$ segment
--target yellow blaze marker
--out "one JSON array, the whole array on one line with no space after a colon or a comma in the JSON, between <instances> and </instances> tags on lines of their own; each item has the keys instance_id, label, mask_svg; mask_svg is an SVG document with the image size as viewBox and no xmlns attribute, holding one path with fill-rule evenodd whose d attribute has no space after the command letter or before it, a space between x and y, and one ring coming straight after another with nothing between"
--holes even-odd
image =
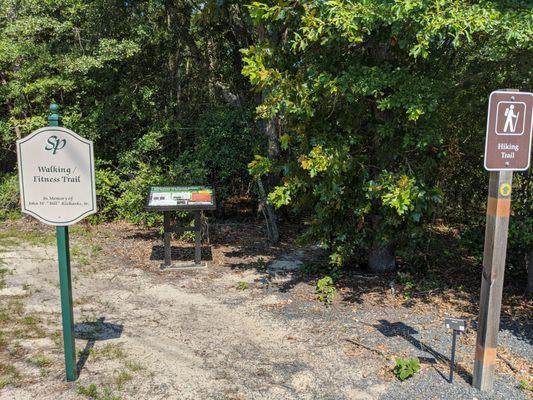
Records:
<instances>
[{"instance_id":1,"label":"yellow blaze marker","mask_svg":"<svg viewBox=\"0 0 533 400\"><path fill-rule=\"evenodd\" d=\"M499 191L500 195L505 196L509 196L511 193L511 185L508 183L502 183L500 186Z\"/></svg>"}]
</instances>

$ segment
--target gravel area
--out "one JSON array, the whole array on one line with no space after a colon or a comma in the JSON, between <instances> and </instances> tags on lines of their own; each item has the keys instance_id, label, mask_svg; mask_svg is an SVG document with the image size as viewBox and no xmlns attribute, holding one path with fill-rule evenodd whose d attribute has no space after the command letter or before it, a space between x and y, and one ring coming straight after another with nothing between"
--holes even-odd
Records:
<instances>
[{"instance_id":1,"label":"gravel area","mask_svg":"<svg viewBox=\"0 0 533 400\"><path fill-rule=\"evenodd\" d=\"M459 337L456 355L457 365L453 383L449 384L449 369L452 335L444 326L444 318L446 314L437 307L429 315L406 307L361 306L342 303L327 307L312 301L291 301L282 308L273 311L277 318L284 319L289 323L299 321L302 326L315 326L320 333L319 337L314 339L317 345L345 346L355 342L354 347L362 351L354 361L360 367L365 365L372 370L378 363L387 371L392 368L396 357L411 357L418 358L422 367L420 373L401 383L389 373L377 380L373 377L368 378L375 384L382 382L388 382L386 391L375 398L385 399L532 399L531 394L519 388L518 381L509 374L509 368L499 359L494 389L491 393L483 393L471 386L476 329L475 319L466 316L468 329L467 333ZM532 338L533 332L530 321L523 323L503 320L499 337L499 351L507 360L509 353L522 362L518 367L527 366L518 372L523 376L530 377L533 346ZM293 293L287 293L278 287L274 286L268 289L273 292L282 290L280 295L288 299L294 298ZM306 287L310 283L300 282L297 286Z\"/></svg>"}]
</instances>

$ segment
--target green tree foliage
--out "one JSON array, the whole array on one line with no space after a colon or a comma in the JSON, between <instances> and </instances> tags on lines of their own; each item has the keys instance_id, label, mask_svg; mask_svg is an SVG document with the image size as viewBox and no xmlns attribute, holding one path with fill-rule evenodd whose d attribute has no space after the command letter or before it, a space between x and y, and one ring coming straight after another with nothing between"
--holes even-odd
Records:
<instances>
[{"instance_id":1,"label":"green tree foliage","mask_svg":"<svg viewBox=\"0 0 533 400\"><path fill-rule=\"evenodd\" d=\"M248 44L247 16L239 2L223 1L136 1L112 2L97 0L20 1L0 0L0 174L14 171L16 159L14 141L45 125L49 102L56 101L61 105L64 125L95 142L95 155L98 160L97 188L101 211L98 218L125 218L134 222L148 221L143 206L147 185L154 183L180 184L199 183L222 186L221 200L249 185L246 164L258 150L253 114L254 98L242 73L240 48Z\"/></svg>"},{"instance_id":2,"label":"green tree foliage","mask_svg":"<svg viewBox=\"0 0 533 400\"><path fill-rule=\"evenodd\" d=\"M400 250L411 248L436 210L458 220L465 213L471 221L481 215L487 177L482 168L483 141L487 97L491 91L500 87L527 88L531 68L531 10L525 2L515 1L413 0L377 1L255 1L248 7L255 22L282 39L251 46L244 50L244 73L258 90L268 90L269 94L257 110L262 117L277 115L282 119L283 133L280 139L284 153L280 163L256 158L250 169L255 173L277 171L283 175L283 181L269 196L277 206L288 205L306 218L309 239L321 242L331 249L332 263L341 264L370 250L373 243L394 243Z\"/></svg>"},{"instance_id":3,"label":"green tree foliage","mask_svg":"<svg viewBox=\"0 0 533 400\"><path fill-rule=\"evenodd\" d=\"M10 215L18 209L19 205L19 187L18 178L16 174L6 174L0 181L0 220Z\"/></svg>"}]
</instances>

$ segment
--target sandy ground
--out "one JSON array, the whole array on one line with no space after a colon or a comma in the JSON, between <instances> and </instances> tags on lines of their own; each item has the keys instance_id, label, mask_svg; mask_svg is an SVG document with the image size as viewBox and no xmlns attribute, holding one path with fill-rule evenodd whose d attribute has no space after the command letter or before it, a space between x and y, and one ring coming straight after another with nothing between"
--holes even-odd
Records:
<instances>
[{"instance_id":1,"label":"sandy ground","mask_svg":"<svg viewBox=\"0 0 533 400\"><path fill-rule=\"evenodd\" d=\"M93 327L98 338L94 343L94 351L114 343L122 349L120 359L87 359L77 383L63 383L62 358L61 348L50 339L26 340L22 345L32 353L45 353L54 360L45 377L39 377L39 371L26 365L19 366L19 370L33 378L20 387L3 389L0 399L34 399L37 392L40 399L76 399L81 397L77 392L77 386L96 382L99 388L112 387L120 371L126 370L128 362L139 363L139 371L129 372L133 378L124 384L119 396L124 399L215 399L359 398L374 398L385 389L383 384L369 385L363 390L349 383L360 379L374 371L355 367L352 359L340 349L328 347L317 348L303 340L309 333L298 323L282 323L263 311L265 307L281 306L287 301L273 294L257 296L256 289L240 290L235 288L239 281L253 282L263 277L256 272L228 273L216 278L209 278L209 270L152 273L113 266L93 273L89 267L73 267L76 330L78 338ZM55 247L21 247L2 255L13 274L6 277L8 288L2 292L5 297L24 294L26 310L37 313L46 320L50 334L57 330L60 323L57 268L55 259ZM207 279L211 296L195 292L193 288ZM83 349L89 341L77 339L77 349Z\"/></svg>"},{"instance_id":2,"label":"sandy ground","mask_svg":"<svg viewBox=\"0 0 533 400\"><path fill-rule=\"evenodd\" d=\"M135 245L119 242L87 260L73 257L73 281L76 346L79 353L81 373L77 382L64 383L56 247L21 244L0 254L9 273L5 275L6 287L0 291L0 301L17 299L23 302L26 315L37 315L44 333L38 337L14 341L8 344L11 353L19 354L14 366L22 373L17 383L0 389L0 400L66 399L286 399L473 398L528 398L528 393L515 388L517 383L507 376L498 377L500 390L491 395L482 395L468 385L468 371L457 376L459 390L456 394L444 378L447 373L446 366L423 365L422 372L409 383L399 383L390 372L395 355L437 356L448 350L444 347L437 352L421 346L419 340L428 343L438 337L441 343L447 344L448 333L444 332L439 310L430 308L416 319L408 308L364 307L357 304L328 307L303 295L309 293L310 284L293 279L296 272L280 272L274 268L244 268L242 262L221 264L215 245L208 269L192 271L160 271L158 260L136 263L127 257L128 252L134 252ZM284 267L302 264L303 252L286 249L278 255ZM400 321L426 329L432 336L416 336L417 330L402 335ZM43 365L32 361L42 354L49 360ZM227 257L235 256L238 249L223 248ZM460 354L458 360L468 366L472 361ZM239 281L248 283L245 289L238 289ZM428 383L430 387L421 392L418 387ZM401 335L388 333L399 327ZM360 346L364 341L371 350ZM431 391L438 384L440 389Z\"/></svg>"}]
</instances>

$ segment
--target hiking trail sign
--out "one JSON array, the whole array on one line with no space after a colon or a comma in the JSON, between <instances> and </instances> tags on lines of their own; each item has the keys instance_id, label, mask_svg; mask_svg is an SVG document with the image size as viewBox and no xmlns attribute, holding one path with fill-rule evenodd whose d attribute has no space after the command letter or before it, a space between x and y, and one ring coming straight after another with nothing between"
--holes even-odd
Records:
<instances>
[{"instance_id":1,"label":"hiking trail sign","mask_svg":"<svg viewBox=\"0 0 533 400\"><path fill-rule=\"evenodd\" d=\"M485 153L485 169L492 171L500 171L504 170L517 171L527 170L530 164L533 118L533 93L499 90L491 93L489 100Z\"/></svg>"},{"instance_id":2,"label":"hiking trail sign","mask_svg":"<svg viewBox=\"0 0 533 400\"><path fill-rule=\"evenodd\" d=\"M513 171L523 171L529 168L531 151L533 102L533 94L512 89L495 91L491 93L489 101L485 154L485 168L490 171L487 205L485 235L478 320L472 385L482 391L489 391L493 389L496 365L497 345L497 338L499 330L507 247L508 234L511 206Z\"/></svg>"},{"instance_id":3,"label":"hiking trail sign","mask_svg":"<svg viewBox=\"0 0 533 400\"><path fill-rule=\"evenodd\" d=\"M96 212L96 199L94 169L93 144L70 130L60 126L50 126L36 130L29 135L17 141L17 149L22 211L49 225L60 226L72 225L87 216Z\"/></svg>"}]
</instances>

